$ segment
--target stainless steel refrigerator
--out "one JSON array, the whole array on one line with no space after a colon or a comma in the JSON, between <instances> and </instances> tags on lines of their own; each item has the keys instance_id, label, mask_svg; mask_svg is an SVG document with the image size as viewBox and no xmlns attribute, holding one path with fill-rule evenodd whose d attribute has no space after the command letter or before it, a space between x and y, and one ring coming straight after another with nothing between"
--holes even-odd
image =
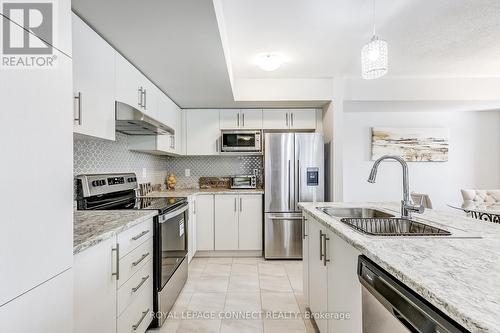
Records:
<instances>
[{"instance_id":1,"label":"stainless steel refrigerator","mask_svg":"<svg viewBox=\"0 0 500 333\"><path fill-rule=\"evenodd\" d=\"M265 166L265 197L264 254L266 259L302 259L302 219L300 210L297 202L307 202L324 201L324 141L322 135L314 133L266 133L264 138L265 150L264 162Z\"/></svg>"}]
</instances>

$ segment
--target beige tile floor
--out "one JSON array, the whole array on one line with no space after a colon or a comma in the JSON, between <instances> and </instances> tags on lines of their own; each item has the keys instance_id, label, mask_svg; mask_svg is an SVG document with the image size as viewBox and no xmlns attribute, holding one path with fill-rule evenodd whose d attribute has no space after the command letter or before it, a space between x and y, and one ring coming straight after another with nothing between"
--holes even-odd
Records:
<instances>
[{"instance_id":1,"label":"beige tile floor","mask_svg":"<svg viewBox=\"0 0 500 333\"><path fill-rule=\"evenodd\" d=\"M183 333L187 332L206 333L259 333L285 333L314 332L314 328L308 319L302 319L305 308L302 288L302 261L267 261L262 258L194 258L189 266L189 278L174 306L171 313L178 318L168 318L161 329L147 331L151 333ZM231 313L243 314L248 312L250 317L236 319L226 316ZM187 318L188 314L214 315L214 318ZM268 314L275 314L278 319L270 319ZM283 319L282 314L292 314Z\"/></svg>"}]
</instances>

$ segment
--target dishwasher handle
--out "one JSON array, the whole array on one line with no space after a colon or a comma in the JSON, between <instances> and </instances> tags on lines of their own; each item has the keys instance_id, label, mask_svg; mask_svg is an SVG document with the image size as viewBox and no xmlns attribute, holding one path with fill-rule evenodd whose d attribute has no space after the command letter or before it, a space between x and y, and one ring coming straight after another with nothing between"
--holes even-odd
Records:
<instances>
[{"instance_id":1,"label":"dishwasher handle","mask_svg":"<svg viewBox=\"0 0 500 333\"><path fill-rule=\"evenodd\" d=\"M362 285L370 293L399 321L412 332L464 333L468 331L462 327L452 319L406 286L401 282L385 271L365 256L359 256L358 263L358 278Z\"/></svg>"}]
</instances>

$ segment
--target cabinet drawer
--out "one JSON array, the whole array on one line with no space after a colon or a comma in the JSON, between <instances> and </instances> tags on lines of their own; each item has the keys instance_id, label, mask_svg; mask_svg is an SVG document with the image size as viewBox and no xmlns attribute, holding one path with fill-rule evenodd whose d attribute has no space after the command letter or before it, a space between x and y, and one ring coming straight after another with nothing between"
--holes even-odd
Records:
<instances>
[{"instance_id":1,"label":"cabinet drawer","mask_svg":"<svg viewBox=\"0 0 500 333\"><path fill-rule=\"evenodd\" d=\"M147 263L119 288L117 297L118 315L122 314L131 303L138 299L143 290L148 290L145 292L153 293L153 262L150 258Z\"/></svg>"},{"instance_id":2,"label":"cabinet drawer","mask_svg":"<svg viewBox=\"0 0 500 333\"><path fill-rule=\"evenodd\" d=\"M120 258L122 258L147 240L153 236L153 219L147 221L133 227L123 232L118 234L117 241L120 247Z\"/></svg>"},{"instance_id":3,"label":"cabinet drawer","mask_svg":"<svg viewBox=\"0 0 500 333\"><path fill-rule=\"evenodd\" d=\"M152 320L153 310L153 294L150 287L139 290L136 298L117 319L117 333L145 333ZM152 285L152 280L149 284Z\"/></svg>"},{"instance_id":4,"label":"cabinet drawer","mask_svg":"<svg viewBox=\"0 0 500 333\"><path fill-rule=\"evenodd\" d=\"M131 252L124 257L120 258L119 263L119 269L120 275L118 283L119 287L129 280L131 276L141 269L146 263L152 259L153 255L153 238L149 238L148 240Z\"/></svg>"}]
</instances>

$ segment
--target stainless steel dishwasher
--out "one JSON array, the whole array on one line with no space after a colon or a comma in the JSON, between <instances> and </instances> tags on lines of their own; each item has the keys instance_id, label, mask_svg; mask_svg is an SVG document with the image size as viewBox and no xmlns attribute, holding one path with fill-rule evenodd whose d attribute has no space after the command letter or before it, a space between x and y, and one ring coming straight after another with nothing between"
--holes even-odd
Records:
<instances>
[{"instance_id":1,"label":"stainless steel dishwasher","mask_svg":"<svg viewBox=\"0 0 500 333\"><path fill-rule=\"evenodd\" d=\"M362 286L362 301L363 333L397 333L401 332L430 333L442 333L469 332L440 311L364 256L360 256L358 262L358 276Z\"/></svg>"}]
</instances>

